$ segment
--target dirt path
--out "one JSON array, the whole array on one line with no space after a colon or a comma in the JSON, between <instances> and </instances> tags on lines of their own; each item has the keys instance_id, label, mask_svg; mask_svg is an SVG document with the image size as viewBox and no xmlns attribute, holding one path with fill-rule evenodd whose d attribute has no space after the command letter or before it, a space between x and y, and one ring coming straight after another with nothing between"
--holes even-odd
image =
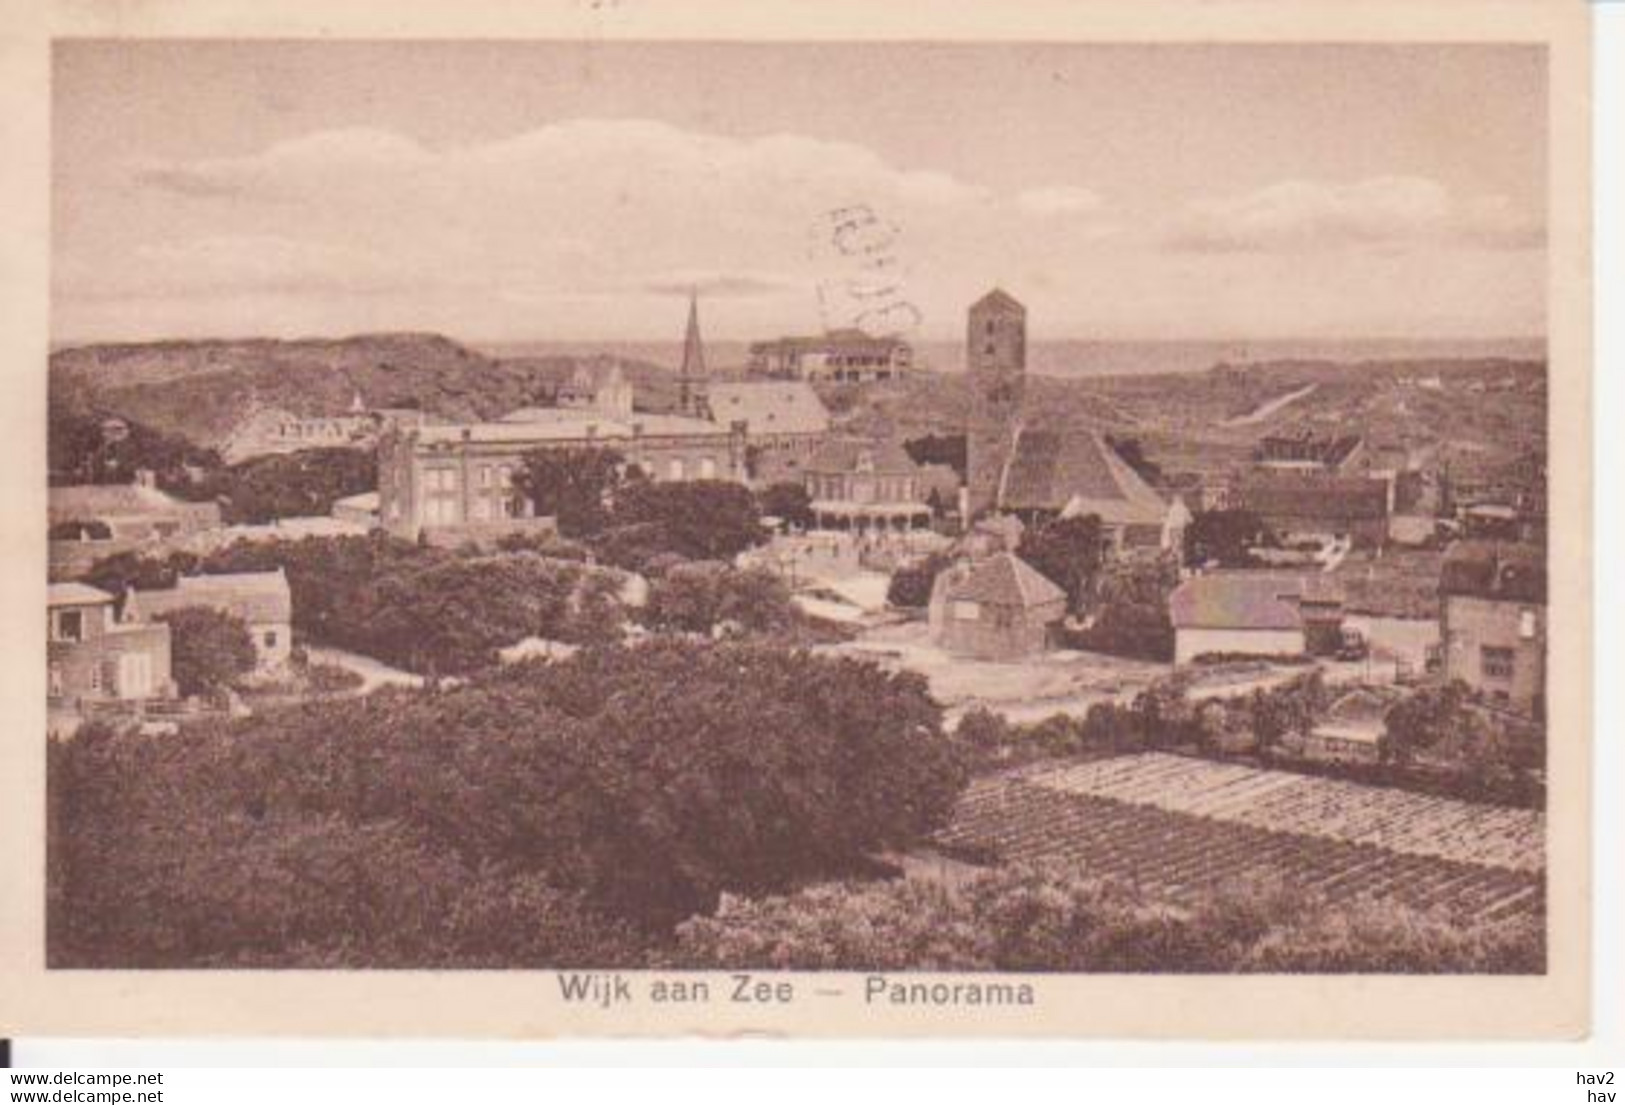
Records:
<instances>
[{"instance_id":1,"label":"dirt path","mask_svg":"<svg viewBox=\"0 0 1625 1105\"><path fill-rule=\"evenodd\" d=\"M1256 424L1268 418L1279 411L1315 392L1320 386L1316 383L1311 383L1302 388L1266 402L1246 414L1229 419L1220 424L1226 427L1236 427Z\"/></svg>"}]
</instances>

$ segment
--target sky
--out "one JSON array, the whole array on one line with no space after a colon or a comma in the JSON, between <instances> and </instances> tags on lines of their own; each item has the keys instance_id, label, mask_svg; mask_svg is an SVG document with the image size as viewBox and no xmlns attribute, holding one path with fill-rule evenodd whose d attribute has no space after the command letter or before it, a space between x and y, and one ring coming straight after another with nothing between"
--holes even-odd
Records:
<instances>
[{"instance_id":1,"label":"sky","mask_svg":"<svg viewBox=\"0 0 1625 1105\"><path fill-rule=\"evenodd\" d=\"M681 333L690 290L700 295L708 336L739 340L852 326L938 340L962 334L965 306L995 285L1025 301L1034 339L1493 338L1545 333L1546 77L1544 50L1530 46L427 43L59 41L53 63L53 338L56 342L422 330L475 342L662 340Z\"/></svg>"}]
</instances>

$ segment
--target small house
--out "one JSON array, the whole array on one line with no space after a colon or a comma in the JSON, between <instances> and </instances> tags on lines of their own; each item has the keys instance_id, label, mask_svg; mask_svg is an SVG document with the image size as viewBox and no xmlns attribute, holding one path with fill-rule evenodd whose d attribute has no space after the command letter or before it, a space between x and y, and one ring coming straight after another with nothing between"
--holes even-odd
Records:
<instances>
[{"instance_id":1,"label":"small house","mask_svg":"<svg viewBox=\"0 0 1625 1105\"><path fill-rule=\"evenodd\" d=\"M285 666L292 652L292 597L288 582L282 568L267 572L245 572L181 577L174 588L163 590L133 591L126 605L126 615L150 621L165 613L189 607L202 607L216 610L238 617L247 626L256 651L256 675L274 673Z\"/></svg>"},{"instance_id":2,"label":"small house","mask_svg":"<svg viewBox=\"0 0 1625 1105\"><path fill-rule=\"evenodd\" d=\"M1037 654L1050 646L1055 629L1066 615L1066 592L1013 553L1002 552L978 563L956 565L940 572L933 585L929 613L933 641L949 651L982 659L1013 660Z\"/></svg>"},{"instance_id":3,"label":"small house","mask_svg":"<svg viewBox=\"0 0 1625 1105\"><path fill-rule=\"evenodd\" d=\"M1237 572L1217 572L1187 579L1169 597L1169 617L1175 631L1175 662L1182 665L1208 653L1262 656L1296 656L1334 652L1341 644L1342 601L1338 590L1321 577L1271 572Z\"/></svg>"}]
</instances>

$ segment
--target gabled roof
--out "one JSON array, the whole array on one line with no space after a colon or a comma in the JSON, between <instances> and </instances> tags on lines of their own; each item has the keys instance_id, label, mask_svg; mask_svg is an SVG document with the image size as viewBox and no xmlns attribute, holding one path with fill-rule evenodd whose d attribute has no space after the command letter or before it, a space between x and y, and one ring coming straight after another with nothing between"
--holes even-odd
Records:
<instances>
[{"instance_id":1,"label":"gabled roof","mask_svg":"<svg viewBox=\"0 0 1625 1105\"><path fill-rule=\"evenodd\" d=\"M1278 573L1242 572L1219 572L1192 578L1180 584L1169 597L1170 619L1175 628L1279 630L1300 629L1304 625L1297 600L1315 585L1298 576Z\"/></svg>"},{"instance_id":2,"label":"gabled roof","mask_svg":"<svg viewBox=\"0 0 1625 1105\"><path fill-rule=\"evenodd\" d=\"M830 413L811 385L803 381L759 380L761 381L711 382L707 392L707 402L714 420L724 430L734 421L742 420L748 422L748 434L755 435L786 433L825 433L830 427Z\"/></svg>"},{"instance_id":3,"label":"gabled roof","mask_svg":"<svg viewBox=\"0 0 1625 1105\"><path fill-rule=\"evenodd\" d=\"M1026 309L1020 302L1001 288L995 287L971 305L970 310L977 311L987 308L994 308L1004 311L1009 311L1025 315Z\"/></svg>"},{"instance_id":4,"label":"gabled roof","mask_svg":"<svg viewBox=\"0 0 1625 1105\"><path fill-rule=\"evenodd\" d=\"M48 511L51 522L117 517L148 516L169 516L184 513L189 505L157 488L130 484L52 486L48 492Z\"/></svg>"},{"instance_id":5,"label":"gabled roof","mask_svg":"<svg viewBox=\"0 0 1625 1105\"><path fill-rule=\"evenodd\" d=\"M61 582L48 584L48 607L94 605L106 604L114 602L114 596L98 588L86 584L74 582Z\"/></svg>"},{"instance_id":6,"label":"gabled roof","mask_svg":"<svg viewBox=\"0 0 1625 1105\"><path fill-rule=\"evenodd\" d=\"M947 596L951 601L972 601L989 605L1028 608L1065 602L1066 594L1061 588L1012 553L1004 552L993 556L972 567L969 574L949 585Z\"/></svg>"},{"instance_id":7,"label":"gabled roof","mask_svg":"<svg viewBox=\"0 0 1625 1105\"><path fill-rule=\"evenodd\" d=\"M293 618L291 592L283 570L180 577L173 589L132 592L130 602L141 620L151 620L160 614L187 607L201 606L228 611L250 624L287 623Z\"/></svg>"},{"instance_id":8,"label":"gabled roof","mask_svg":"<svg viewBox=\"0 0 1625 1105\"><path fill-rule=\"evenodd\" d=\"M809 472L830 473L856 473L866 457L869 471L878 475L916 475L919 468L899 443L892 439L840 438L826 442L803 467Z\"/></svg>"},{"instance_id":9,"label":"gabled roof","mask_svg":"<svg viewBox=\"0 0 1625 1105\"><path fill-rule=\"evenodd\" d=\"M1273 515L1326 521L1377 520L1386 518L1388 513L1388 489L1384 481L1359 477L1341 477L1268 473L1256 473L1243 480L1239 488L1240 499L1244 508L1267 518Z\"/></svg>"},{"instance_id":10,"label":"gabled roof","mask_svg":"<svg viewBox=\"0 0 1625 1105\"><path fill-rule=\"evenodd\" d=\"M1161 497L1096 433L1029 429L1019 428L1000 484L999 505L1004 510L1060 510L1071 516L1097 515L1108 525L1146 524L1161 525L1168 509Z\"/></svg>"},{"instance_id":11,"label":"gabled roof","mask_svg":"<svg viewBox=\"0 0 1625 1105\"><path fill-rule=\"evenodd\" d=\"M1442 563L1439 588L1441 595L1468 596L1496 600L1542 604L1546 601L1546 564L1542 551L1531 545L1483 540L1459 541L1449 549Z\"/></svg>"}]
</instances>

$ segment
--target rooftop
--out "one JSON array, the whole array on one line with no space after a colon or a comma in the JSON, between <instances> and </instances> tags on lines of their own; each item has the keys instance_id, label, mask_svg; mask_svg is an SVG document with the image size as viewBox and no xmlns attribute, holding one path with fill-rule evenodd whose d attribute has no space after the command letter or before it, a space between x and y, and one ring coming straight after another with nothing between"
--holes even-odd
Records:
<instances>
[{"instance_id":1,"label":"rooftop","mask_svg":"<svg viewBox=\"0 0 1625 1105\"><path fill-rule=\"evenodd\" d=\"M1217 572L1188 579L1175 589L1169 599L1170 620L1176 628L1253 629L1298 629L1304 625L1299 601L1326 602L1335 601L1335 593L1327 581L1289 573L1239 572Z\"/></svg>"},{"instance_id":2,"label":"rooftop","mask_svg":"<svg viewBox=\"0 0 1625 1105\"><path fill-rule=\"evenodd\" d=\"M902 446L893 439L838 438L825 443L805 465L806 471L825 473L855 473L861 468L878 475L915 475L919 468Z\"/></svg>"},{"instance_id":3,"label":"rooftop","mask_svg":"<svg viewBox=\"0 0 1625 1105\"><path fill-rule=\"evenodd\" d=\"M135 484L99 484L50 487L48 491L48 511L51 522L111 517L182 513L190 506L199 505L186 503L157 488Z\"/></svg>"},{"instance_id":4,"label":"rooftop","mask_svg":"<svg viewBox=\"0 0 1625 1105\"><path fill-rule=\"evenodd\" d=\"M288 623L292 616L291 591L283 571L278 569L270 572L229 573L180 577L173 589L132 592L131 601L142 619L149 620L160 614L191 606L204 606L229 611L249 623Z\"/></svg>"},{"instance_id":5,"label":"rooftop","mask_svg":"<svg viewBox=\"0 0 1625 1105\"><path fill-rule=\"evenodd\" d=\"M74 582L50 583L48 589L48 607L92 605L114 602L114 596L98 588L86 584Z\"/></svg>"},{"instance_id":6,"label":"rooftop","mask_svg":"<svg viewBox=\"0 0 1625 1105\"><path fill-rule=\"evenodd\" d=\"M804 381L764 380L760 381L710 382L707 392L707 402L715 422L724 428L736 420L748 422L748 432L755 434L791 433L825 433L830 427L830 413L813 388Z\"/></svg>"},{"instance_id":7,"label":"rooftop","mask_svg":"<svg viewBox=\"0 0 1625 1105\"><path fill-rule=\"evenodd\" d=\"M1506 601L1544 604L1546 600L1546 563L1542 550L1532 545L1484 540L1459 541L1448 550L1441 566L1439 588L1441 595L1467 596Z\"/></svg>"},{"instance_id":8,"label":"rooftop","mask_svg":"<svg viewBox=\"0 0 1625 1105\"><path fill-rule=\"evenodd\" d=\"M1062 589L1013 553L1001 552L971 567L967 575L949 584L947 596L950 600L971 601L997 606L1013 606L1027 608L1065 602L1066 596Z\"/></svg>"},{"instance_id":9,"label":"rooftop","mask_svg":"<svg viewBox=\"0 0 1625 1105\"><path fill-rule=\"evenodd\" d=\"M1077 516L1095 514L1107 525L1162 524L1168 505L1097 433L1020 429L1001 480L999 504L1005 510L1054 510Z\"/></svg>"}]
</instances>

